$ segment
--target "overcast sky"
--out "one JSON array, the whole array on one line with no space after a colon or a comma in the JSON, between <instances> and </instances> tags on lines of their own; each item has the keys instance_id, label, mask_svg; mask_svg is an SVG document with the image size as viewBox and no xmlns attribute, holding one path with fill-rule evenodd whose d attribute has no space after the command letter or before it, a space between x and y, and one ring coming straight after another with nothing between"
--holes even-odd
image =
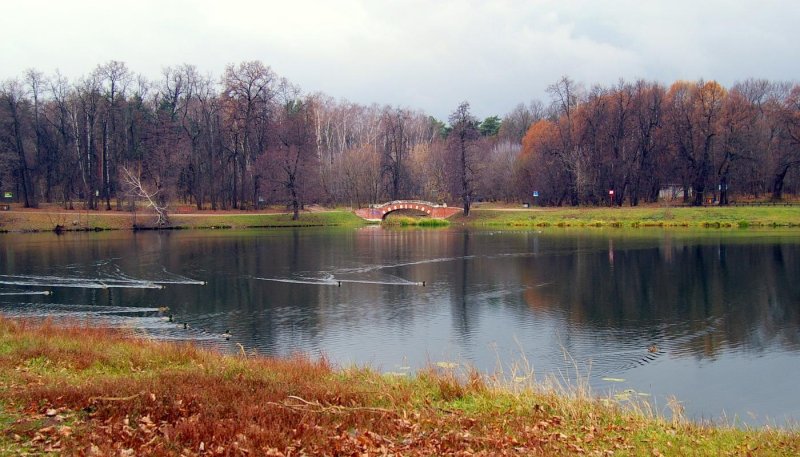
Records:
<instances>
[{"instance_id":1,"label":"overcast sky","mask_svg":"<svg viewBox=\"0 0 800 457\"><path fill-rule=\"evenodd\" d=\"M49 74L57 68L70 79L86 74L99 64L112 60L125 61L131 70L155 80L164 66L193 63L203 72L219 76L227 64L259 59L308 92L322 91L334 97L362 103L391 104L420 109L443 119L463 100L469 100L476 116L503 115L521 102L537 99L547 100L546 87L564 74L588 86L597 83L610 84L619 79L647 78L669 83L677 79L715 79L726 85L750 77L795 81L800 73L800 0L721 1L711 0L509 0L505 1L427 0L262 1L140 0L129 2L106 0L4 0L0 20L0 79L19 77L31 66Z\"/></svg>"}]
</instances>

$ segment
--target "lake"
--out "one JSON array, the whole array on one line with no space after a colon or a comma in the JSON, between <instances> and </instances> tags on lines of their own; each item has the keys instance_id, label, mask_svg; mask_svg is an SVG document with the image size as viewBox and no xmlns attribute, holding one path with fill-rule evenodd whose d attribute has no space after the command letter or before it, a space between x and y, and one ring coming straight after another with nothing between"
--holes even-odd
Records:
<instances>
[{"instance_id":1,"label":"lake","mask_svg":"<svg viewBox=\"0 0 800 457\"><path fill-rule=\"evenodd\" d=\"M243 349L267 355L322 354L340 366L365 365L399 376L430 365L472 367L487 373L503 372L509 378L532 372L538 381L553 378L563 383L588 383L595 394L648 400L657 411L669 414L668 398L677 397L689 417L741 424L795 424L800 417L800 397L795 392L800 373L800 234L780 231L580 230L508 231L452 229L395 230L373 226L356 229L295 229L291 230L126 232L0 235L0 314L43 317L115 327L131 327L159 339L187 340L233 352Z\"/></svg>"}]
</instances>

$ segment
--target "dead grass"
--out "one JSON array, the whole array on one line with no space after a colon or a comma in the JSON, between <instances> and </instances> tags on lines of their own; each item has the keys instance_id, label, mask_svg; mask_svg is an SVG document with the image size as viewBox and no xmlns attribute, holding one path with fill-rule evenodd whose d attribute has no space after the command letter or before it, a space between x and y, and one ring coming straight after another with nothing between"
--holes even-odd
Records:
<instances>
[{"instance_id":1,"label":"dead grass","mask_svg":"<svg viewBox=\"0 0 800 457\"><path fill-rule=\"evenodd\" d=\"M283 359L220 355L190 346L136 340L118 331L59 327L0 318L0 455L16 455L26 452L77 455L609 455L797 455L800 451L798 434L780 430L741 430L703 426L681 421L667 421L626 410L583 395L573 396L533 385L514 391L473 371L460 375L449 369L430 368L412 378L385 376L364 368L334 369L327 361L298 357Z\"/></svg>"}]
</instances>

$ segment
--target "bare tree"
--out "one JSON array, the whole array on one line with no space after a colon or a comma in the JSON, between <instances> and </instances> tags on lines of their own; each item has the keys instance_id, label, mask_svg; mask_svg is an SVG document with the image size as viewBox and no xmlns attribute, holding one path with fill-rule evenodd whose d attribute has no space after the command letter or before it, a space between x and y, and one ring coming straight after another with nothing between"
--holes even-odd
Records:
<instances>
[{"instance_id":1,"label":"bare tree","mask_svg":"<svg viewBox=\"0 0 800 457\"><path fill-rule=\"evenodd\" d=\"M268 154L267 167L272 168L273 180L279 182L287 192L294 220L299 219L299 211L304 201L304 193L311 178L310 174L319 169L313 165L317 159L314 125L313 104L307 102L299 97L300 93L299 89L284 80L280 85L279 90L282 106L277 127L277 143Z\"/></svg>"},{"instance_id":2,"label":"bare tree","mask_svg":"<svg viewBox=\"0 0 800 457\"><path fill-rule=\"evenodd\" d=\"M404 109L387 107L384 111L382 119L382 138L381 173L385 178L387 191L391 200L397 200L403 196L407 187L407 166L406 161L409 151L409 142L407 126L411 115Z\"/></svg>"},{"instance_id":3,"label":"bare tree","mask_svg":"<svg viewBox=\"0 0 800 457\"><path fill-rule=\"evenodd\" d=\"M478 167L478 161L477 152L480 135L478 128L478 121L470 112L470 105L466 101L461 103L449 117L450 125L452 129L448 137L448 146L453 162L453 182L462 203L465 217L469 215L470 209L475 196L476 178Z\"/></svg>"},{"instance_id":4,"label":"bare tree","mask_svg":"<svg viewBox=\"0 0 800 457\"><path fill-rule=\"evenodd\" d=\"M579 183L586 181L587 166L583 153L576 140L576 124L575 113L578 108L582 90L580 86L567 76L563 76L559 81L546 88L552 99L550 110L557 116L556 126L560 141L560 147L553 151L565 172L563 176L566 180L566 197L571 205L577 205L579 201L578 190Z\"/></svg>"},{"instance_id":5,"label":"bare tree","mask_svg":"<svg viewBox=\"0 0 800 457\"><path fill-rule=\"evenodd\" d=\"M36 202L30 170L29 159L26 153L26 143L29 136L26 132L28 125L26 113L29 109L29 104L26 98L22 84L16 79L4 81L0 89L0 102L6 113L6 120L3 124L3 134L0 138L5 145L5 149L13 152L16 156L15 174L19 180L25 207L36 207Z\"/></svg>"},{"instance_id":6,"label":"bare tree","mask_svg":"<svg viewBox=\"0 0 800 457\"><path fill-rule=\"evenodd\" d=\"M248 186L255 196L254 184L251 180L252 164L255 159L266 150L268 142L269 126L273 102L276 92L277 77L271 68L258 61L242 62L239 66L231 65L227 67L222 78L223 90L222 99L226 116L226 128L229 133L228 148L233 166L232 183L232 203L235 208L245 202Z\"/></svg>"},{"instance_id":7,"label":"bare tree","mask_svg":"<svg viewBox=\"0 0 800 457\"><path fill-rule=\"evenodd\" d=\"M122 107L125 103L126 91L132 77L125 63L113 60L99 66L95 69L96 77L102 85L103 95L103 105L101 125L102 142L100 166L101 170L101 196L105 201L107 210L111 209L110 201L116 184L114 180L117 174L115 170L119 152L124 146L124 141L119 134L119 126L123 123L121 118L123 111Z\"/></svg>"},{"instance_id":8,"label":"bare tree","mask_svg":"<svg viewBox=\"0 0 800 457\"><path fill-rule=\"evenodd\" d=\"M535 99L527 105L520 103L509 113L503 117L500 129L499 136L504 140L514 143L521 144L523 138L531 125L545 117L545 108L541 101Z\"/></svg>"},{"instance_id":9,"label":"bare tree","mask_svg":"<svg viewBox=\"0 0 800 457\"><path fill-rule=\"evenodd\" d=\"M140 172L133 173L125 167L122 167L123 177L126 187L126 191L130 196L134 198L144 199L147 204L146 208L152 208L156 214L157 218L156 223L159 226L163 226L169 223L167 208L165 205L159 203L157 197L160 191L151 192L142 182Z\"/></svg>"},{"instance_id":10,"label":"bare tree","mask_svg":"<svg viewBox=\"0 0 800 457\"><path fill-rule=\"evenodd\" d=\"M800 85L795 85L782 101L779 113L783 125L778 138L779 146L773 159L773 166L771 187L773 200L780 200L783 196L786 177L789 171L800 167Z\"/></svg>"}]
</instances>

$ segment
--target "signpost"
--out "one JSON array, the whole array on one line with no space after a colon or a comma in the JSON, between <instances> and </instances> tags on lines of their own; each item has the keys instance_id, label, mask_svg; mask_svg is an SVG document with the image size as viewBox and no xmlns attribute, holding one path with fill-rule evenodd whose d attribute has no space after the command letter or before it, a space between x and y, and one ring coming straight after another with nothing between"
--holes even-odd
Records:
<instances>
[{"instance_id":1,"label":"signpost","mask_svg":"<svg viewBox=\"0 0 800 457\"><path fill-rule=\"evenodd\" d=\"M614 202L614 190L612 189L613 190L609 190L610 201L610 205L613 206Z\"/></svg>"},{"instance_id":2,"label":"signpost","mask_svg":"<svg viewBox=\"0 0 800 457\"><path fill-rule=\"evenodd\" d=\"M539 192L536 190L535 189L532 193L532 195L534 198L534 206L536 206L536 202L539 195Z\"/></svg>"}]
</instances>

